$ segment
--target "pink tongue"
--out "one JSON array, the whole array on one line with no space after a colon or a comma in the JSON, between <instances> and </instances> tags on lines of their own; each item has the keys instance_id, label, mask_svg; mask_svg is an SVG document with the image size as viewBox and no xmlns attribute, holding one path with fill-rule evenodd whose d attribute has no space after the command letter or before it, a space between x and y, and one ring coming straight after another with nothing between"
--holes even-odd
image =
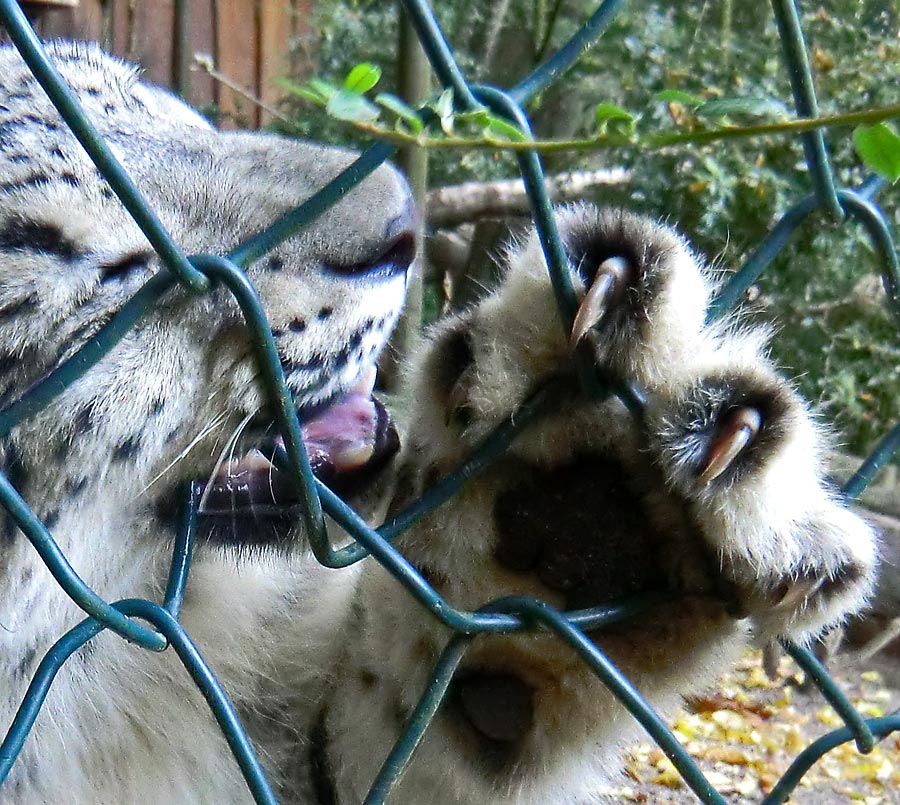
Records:
<instances>
[{"instance_id":1,"label":"pink tongue","mask_svg":"<svg viewBox=\"0 0 900 805\"><path fill-rule=\"evenodd\" d=\"M301 422L302 435L312 467L329 462L339 472L353 469L363 464L372 457L375 447L378 417L374 401L367 395L352 393L311 418Z\"/></svg>"}]
</instances>

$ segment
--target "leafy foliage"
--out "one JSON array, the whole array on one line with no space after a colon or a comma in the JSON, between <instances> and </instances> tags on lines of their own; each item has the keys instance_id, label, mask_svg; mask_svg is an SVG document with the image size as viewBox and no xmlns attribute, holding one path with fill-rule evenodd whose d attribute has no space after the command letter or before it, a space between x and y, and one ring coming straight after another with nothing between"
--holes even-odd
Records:
<instances>
[{"instance_id":1,"label":"leafy foliage","mask_svg":"<svg viewBox=\"0 0 900 805\"><path fill-rule=\"evenodd\" d=\"M673 221L722 267L740 267L782 214L812 188L799 138L777 135L646 152L627 144L632 129L700 131L707 127L781 120L792 114L791 93L769 4L737 3L664 3L652 0L631 0L600 41L566 77L533 101L529 109L536 138L573 138L613 132L627 143L616 152L547 154L547 171L590 169L612 164L630 169L631 182L621 190L604 189L595 201L622 204ZM861 454L900 414L900 349L897 326L870 279L883 270L863 229L852 221L838 227L822 212L811 216L760 280L752 313L779 321L775 357L798 377L804 394L822 402L826 415L839 426L845 444ZM900 73L899 12L891 0L823 0L814 8L807 3L803 20L823 115L895 104ZM461 67L468 76L505 86L516 82L570 36L597 7L587 0L511 0L504 2L435 0L434 4ZM351 75L319 94L326 108L340 92L363 93L350 76L366 62L382 66L381 87L396 86L394 58L397 28L394 6L370 0L322 0L317 4L324 41L319 57L320 75ZM888 123L852 131L848 129L827 132L837 185L855 188L872 169L894 182L900 173L900 138ZM482 149L458 153L433 152L431 174L434 184L516 176L515 161L510 155ZM394 95L384 92L348 108L351 115L369 114L418 135L415 114ZM308 135L353 141L358 136L325 116L295 106L302 93L292 93L286 104ZM446 93L430 104L445 133L497 128L497 121L453 115ZM890 221L898 222L897 194L891 186L878 199Z\"/></svg>"}]
</instances>

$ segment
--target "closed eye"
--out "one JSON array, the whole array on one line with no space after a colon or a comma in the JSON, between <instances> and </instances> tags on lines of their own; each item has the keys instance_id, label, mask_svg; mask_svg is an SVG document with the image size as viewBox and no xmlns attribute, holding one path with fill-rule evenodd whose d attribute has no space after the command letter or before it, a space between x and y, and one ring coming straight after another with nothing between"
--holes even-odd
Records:
<instances>
[{"instance_id":1,"label":"closed eye","mask_svg":"<svg viewBox=\"0 0 900 805\"><path fill-rule=\"evenodd\" d=\"M137 272L146 270L154 253L149 251L143 251L129 254L114 262L104 263L99 266L100 283L105 283L115 280L122 280Z\"/></svg>"}]
</instances>

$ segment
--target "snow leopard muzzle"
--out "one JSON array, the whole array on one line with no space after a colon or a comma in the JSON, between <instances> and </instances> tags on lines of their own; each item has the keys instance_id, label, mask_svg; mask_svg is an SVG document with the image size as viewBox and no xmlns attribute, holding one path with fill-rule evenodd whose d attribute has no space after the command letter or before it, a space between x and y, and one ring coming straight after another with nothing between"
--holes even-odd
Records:
<instances>
[{"instance_id":1,"label":"snow leopard muzzle","mask_svg":"<svg viewBox=\"0 0 900 805\"><path fill-rule=\"evenodd\" d=\"M270 432L245 435L241 440L243 446L222 460L203 488L198 521L198 537L213 542L235 545L262 545L284 543L290 540L304 503L300 490L290 474L276 467L275 454L283 446L282 437ZM312 469L317 478L342 497L348 498L360 495L372 484L399 449L399 436L387 410L372 394L374 375L372 370L348 393L311 413L300 412L301 431Z\"/></svg>"}]
</instances>

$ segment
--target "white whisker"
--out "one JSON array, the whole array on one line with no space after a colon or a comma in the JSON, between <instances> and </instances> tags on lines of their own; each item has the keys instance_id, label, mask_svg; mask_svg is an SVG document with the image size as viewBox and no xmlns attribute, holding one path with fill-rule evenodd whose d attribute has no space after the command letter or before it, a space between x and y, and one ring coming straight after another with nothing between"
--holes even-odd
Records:
<instances>
[{"instance_id":1,"label":"white whisker","mask_svg":"<svg viewBox=\"0 0 900 805\"><path fill-rule=\"evenodd\" d=\"M134 499L138 499L143 495L159 480L175 466L180 461L184 459L193 448L209 434L212 430L221 425L227 415L220 414L204 426L198 433L178 455L140 490Z\"/></svg>"},{"instance_id":2,"label":"white whisker","mask_svg":"<svg viewBox=\"0 0 900 805\"><path fill-rule=\"evenodd\" d=\"M205 488L200 500L198 508L199 513L205 513L205 508L212 489L212 482L220 470L226 458L233 459L234 446L244 430L257 412L253 411L246 416L237 426L227 441L216 462L210 474Z\"/></svg>"}]
</instances>

